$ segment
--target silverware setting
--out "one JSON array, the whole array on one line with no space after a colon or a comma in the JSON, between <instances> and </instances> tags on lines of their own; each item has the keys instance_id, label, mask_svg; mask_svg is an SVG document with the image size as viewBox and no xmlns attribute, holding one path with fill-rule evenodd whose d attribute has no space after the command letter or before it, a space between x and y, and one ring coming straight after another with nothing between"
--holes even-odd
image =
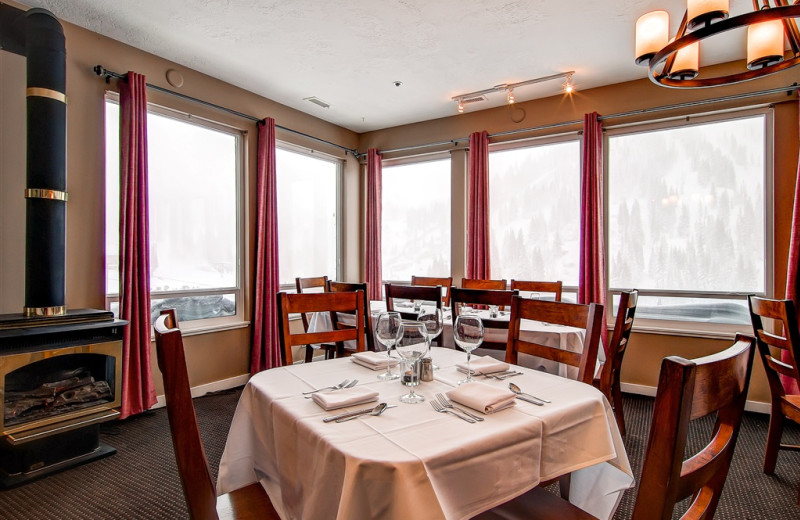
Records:
<instances>
[{"instance_id":1,"label":"silverware setting","mask_svg":"<svg viewBox=\"0 0 800 520\"><path fill-rule=\"evenodd\" d=\"M477 422L473 419L464 415L462 415L455 411L451 409L443 407L438 401L434 400L429 400L430 403L434 410L440 413L447 413L457 417L469 423L475 423Z\"/></svg>"},{"instance_id":2,"label":"silverware setting","mask_svg":"<svg viewBox=\"0 0 800 520\"><path fill-rule=\"evenodd\" d=\"M509 383L508 388L518 396L516 397L529 402L538 401L533 404L543 405L545 403L551 403L551 401L544 399L522 391L519 386L513 383Z\"/></svg>"},{"instance_id":3,"label":"silverware setting","mask_svg":"<svg viewBox=\"0 0 800 520\"><path fill-rule=\"evenodd\" d=\"M462 408L453 405L451 401L445 395L441 393L437 393L436 396L441 405L445 407L462 413L475 420L480 422L485 420L484 418L474 414Z\"/></svg>"},{"instance_id":4,"label":"silverware setting","mask_svg":"<svg viewBox=\"0 0 800 520\"><path fill-rule=\"evenodd\" d=\"M335 422L339 423L366 416L377 416L382 414L386 409L397 407L397 405L389 405L383 401L373 408L367 408L359 410L336 415L327 417L322 420L326 423L331 422Z\"/></svg>"},{"instance_id":5,"label":"silverware setting","mask_svg":"<svg viewBox=\"0 0 800 520\"><path fill-rule=\"evenodd\" d=\"M509 370L494 372L487 373L473 370L471 371L473 376L479 375L488 378L496 379L501 380L523 374L523 372L510 369ZM458 368L458 372L467 373L467 369Z\"/></svg>"},{"instance_id":6,"label":"silverware setting","mask_svg":"<svg viewBox=\"0 0 800 520\"><path fill-rule=\"evenodd\" d=\"M359 382L356 378L352 381L346 379L340 383L336 385L325 387L311 391L303 392L303 394L306 398L310 398L312 394L326 390L334 391L346 388L350 388L354 386Z\"/></svg>"}]
</instances>

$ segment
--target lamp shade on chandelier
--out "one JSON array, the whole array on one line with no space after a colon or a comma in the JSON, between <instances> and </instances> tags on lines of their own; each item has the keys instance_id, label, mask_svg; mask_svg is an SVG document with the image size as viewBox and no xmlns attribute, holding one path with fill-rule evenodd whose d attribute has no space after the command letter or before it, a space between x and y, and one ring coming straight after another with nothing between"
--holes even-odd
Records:
<instances>
[{"instance_id":1,"label":"lamp shade on chandelier","mask_svg":"<svg viewBox=\"0 0 800 520\"><path fill-rule=\"evenodd\" d=\"M754 11L729 18L729 0L688 0L686 11L675 36L670 39L669 28L669 12L662 10L648 12L637 20L635 30L635 63L648 66L648 78L658 85L675 88L699 88L726 85L754 79L775 73L800 64L800 36L795 20L800 14L800 1L778 0L753 0ZM699 55L702 41L721 33L737 28L746 28L747 40L741 51L746 51L746 66L739 71L724 76L706 77L699 71ZM785 52L787 40L789 45L789 53Z\"/></svg>"}]
</instances>

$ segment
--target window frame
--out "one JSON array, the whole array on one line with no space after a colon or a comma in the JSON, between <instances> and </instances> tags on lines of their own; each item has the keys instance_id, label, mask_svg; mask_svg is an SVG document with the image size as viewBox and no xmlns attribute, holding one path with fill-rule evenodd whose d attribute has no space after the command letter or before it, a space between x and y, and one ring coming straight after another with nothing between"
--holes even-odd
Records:
<instances>
[{"instance_id":1,"label":"window frame","mask_svg":"<svg viewBox=\"0 0 800 520\"><path fill-rule=\"evenodd\" d=\"M307 156L333 163L336 167L336 192L335 196L336 218L336 242L335 275L334 280L341 279L343 267L342 262L343 240L344 236L343 231L343 185L344 161L339 157L312 148L300 146L286 141L276 140L276 149ZM279 290L285 292L296 293L296 284L293 280L292 283L279 284ZM276 176L280 174L277 171L278 166L276 165Z\"/></svg>"},{"instance_id":2,"label":"window frame","mask_svg":"<svg viewBox=\"0 0 800 520\"><path fill-rule=\"evenodd\" d=\"M247 263L247 242L245 235L247 228L245 209L245 181L244 176L247 152L247 134L245 130L200 116L154 103L148 101L147 106L148 117L151 112L157 115L231 135L234 139L236 163L235 167L236 219L236 286L222 288L170 291L150 291L150 300L226 294L235 294L236 310L233 315L199 319L181 322L181 328L185 335L191 335L246 327L250 324L245 318L246 297L244 289L244 275ZM106 309L110 310L112 305L119 302L119 292L110 293L106 276L104 301ZM107 90L103 104L112 103L119 105L119 93Z\"/></svg>"},{"instance_id":3,"label":"window frame","mask_svg":"<svg viewBox=\"0 0 800 520\"><path fill-rule=\"evenodd\" d=\"M452 242L454 234L453 203L454 198L452 172L452 157L450 151L439 151L436 152L384 159L381 162L381 172L383 176L383 169L388 167L405 166L429 162L440 161L445 161L449 162L450 188L449 200L450 206L450 220L449 224L450 232L450 240L448 244L449 268L448 276L452 276L454 270L453 265L453 259ZM412 279L402 280L391 280L384 278L382 283L405 284L410 284ZM466 216L464 222L464 232L466 235ZM383 251L381 251L381 262L383 263ZM383 273L383 264L381 269ZM383 191L381 195L383 198Z\"/></svg>"},{"instance_id":4,"label":"window frame","mask_svg":"<svg viewBox=\"0 0 800 520\"><path fill-rule=\"evenodd\" d=\"M603 185L604 207L609 209L610 193L609 181L611 173L609 167L610 141L612 137L731 121L762 116L764 124L764 191L763 195L764 225L764 240L762 244L764 256L764 293L712 291L687 291L632 287L613 287L608 283L606 297L607 305L612 308L606 314L609 327L613 328L617 310L613 304L615 296L626 290L637 289L640 296L657 296L713 299L718 296L730 300L746 300L749 294L765 297L772 297L774 289L774 110L771 105L761 105L666 118L654 121L616 125L604 128L604 172ZM637 316L634 326L634 331L657 334L698 337L714 339L731 339L747 324L733 324L683 320L646 318ZM605 264L606 279L610 281L610 257L612 253L606 238ZM610 212L606 211L604 217L604 235L610 237Z\"/></svg>"},{"instance_id":5,"label":"window frame","mask_svg":"<svg viewBox=\"0 0 800 520\"><path fill-rule=\"evenodd\" d=\"M519 149L566 143L572 141L577 142L579 156L582 152L582 136L580 132L575 131L567 132L536 137L489 144L489 153ZM572 285L562 284L562 301L570 301L573 295L577 300L578 285ZM579 168L577 181L580 195L581 173ZM492 277L499 278L500 276L492 273ZM491 217L490 219L490 234L491 232ZM580 220L579 212L577 219ZM491 191L491 182L490 184L490 193ZM489 174L491 177L491 170ZM579 273L577 273L579 279Z\"/></svg>"}]
</instances>

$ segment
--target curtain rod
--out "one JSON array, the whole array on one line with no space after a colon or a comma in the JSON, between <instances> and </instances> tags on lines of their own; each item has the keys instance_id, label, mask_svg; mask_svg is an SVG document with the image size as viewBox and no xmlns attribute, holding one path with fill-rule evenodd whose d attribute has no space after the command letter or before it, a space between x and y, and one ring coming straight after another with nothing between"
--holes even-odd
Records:
<instances>
[{"instance_id":1,"label":"curtain rod","mask_svg":"<svg viewBox=\"0 0 800 520\"><path fill-rule=\"evenodd\" d=\"M164 93L208 107L240 117L254 122L258 122L264 119L253 116L187 95L152 84L146 82L146 87ZM276 124L276 128L280 129L305 138L332 146L352 155L357 158L359 157L358 151L296 130ZM118 79L126 79L125 75L108 70L97 64L93 69L95 73L99 76L105 77L107 82L112 77Z\"/></svg>"},{"instance_id":2,"label":"curtain rod","mask_svg":"<svg viewBox=\"0 0 800 520\"><path fill-rule=\"evenodd\" d=\"M611 114L606 116L598 116L599 120L603 121L632 116L699 106L715 103L731 101L785 92L789 93L800 88L796 82L789 86L707 99L635 110ZM555 128L583 124L582 119L562 122L489 134L489 138L532 132ZM413 150L425 148L442 146L451 144L455 145L460 142L467 142L470 138L465 137L431 143L385 150L381 150L381 154ZM359 153L358 158L367 155Z\"/></svg>"}]
</instances>

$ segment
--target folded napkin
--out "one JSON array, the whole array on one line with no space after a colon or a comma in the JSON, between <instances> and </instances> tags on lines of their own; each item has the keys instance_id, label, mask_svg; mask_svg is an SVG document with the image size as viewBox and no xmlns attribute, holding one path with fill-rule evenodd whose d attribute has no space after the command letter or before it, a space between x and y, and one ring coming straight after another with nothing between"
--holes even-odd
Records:
<instances>
[{"instance_id":1,"label":"folded napkin","mask_svg":"<svg viewBox=\"0 0 800 520\"><path fill-rule=\"evenodd\" d=\"M332 410L353 405L376 401L378 400L379 392L363 387L356 387L343 389L331 392L319 392L312 394L312 400L321 407L326 410Z\"/></svg>"},{"instance_id":2,"label":"folded napkin","mask_svg":"<svg viewBox=\"0 0 800 520\"><path fill-rule=\"evenodd\" d=\"M472 356L470 364L470 368L474 374L486 374L505 371L509 369L509 364L497 360L489 356ZM464 361L456 365L459 370L465 372L467 371L467 363Z\"/></svg>"},{"instance_id":3,"label":"folded napkin","mask_svg":"<svg viewBox=\"0 0 800 520\"><path fill-rule=\"evenodd\" d=\"M475 382L464 384L446 393L451 400L486 414L490 414L514 405L516 394L507 389L496 387L480 382Z\"/></svg>"},{"instance_id":4,"label":"folded napkin","mask_svg":"<svg viewBox=\"0 0 800 520\"><path fill-rule=\"evenodd\" d=\"M350 357L351 361L376 371L379 370L386 370L387 366L389 362L387 358L386 352L378 352L366 351L352 354ZM392 359L391 362L392 366L396 366L399 361L396 359Z\"/></svg>"}]
</instances>

